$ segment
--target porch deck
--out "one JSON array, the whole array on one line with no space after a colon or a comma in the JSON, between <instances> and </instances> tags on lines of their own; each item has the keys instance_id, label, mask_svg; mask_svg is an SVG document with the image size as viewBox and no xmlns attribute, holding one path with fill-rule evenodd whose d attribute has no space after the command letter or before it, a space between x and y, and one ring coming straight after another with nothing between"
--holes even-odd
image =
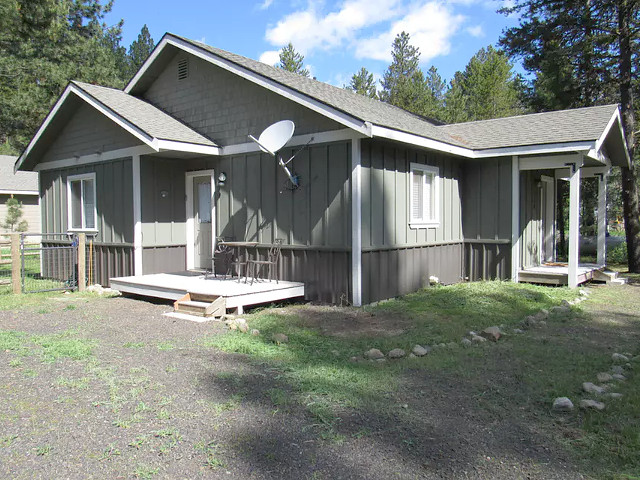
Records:
<instances>
[{"instance_id":1,"label":"porch deck","mask_svg":"<svg viewBox=\"0 0 640 480\"><path fill-rule=\"evenodd\" d=\"M244 307L304 296L305 292L303 283L282 281L277 282L259 279L251 285L237 279L214 277L205 278L203 272L177 272L113 278L109 279L111 287L125 293L165 299L176 301L188 293L195 294L225 297L227 309L238 310L241 314Z\"/></svg>"},{"instance_id":2,"label":"porch deck","mask_svg":"<svg viewBox=\"0 0 640 480\"><path fill-rule=\"evenodd\" d=\"M561 263L550 263L537 266L525 268L519 271L518 278L520 282L529 283L536 283L554 285L568 285L568 265ZM602 271L603 267L596 264L581 264L578 268L578 285L594 279L598 280L600 279L598 274Z\"/></svg>"}]
</instances>

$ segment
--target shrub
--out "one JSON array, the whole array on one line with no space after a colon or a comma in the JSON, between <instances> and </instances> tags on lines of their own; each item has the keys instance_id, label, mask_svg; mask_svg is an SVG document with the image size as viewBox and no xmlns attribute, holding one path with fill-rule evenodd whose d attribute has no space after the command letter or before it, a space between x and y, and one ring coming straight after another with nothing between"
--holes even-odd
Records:
<instances>
[{"instance_id":1,"label":"shrub","mask_svg":"<svg viewBox=\"0 0 640 480\"><path fill-rule=\"evenodd\" d=\"M611 263L626 264L628 261L627 245L625 241L607 252L607 262Z\"/></svg>"}]
</instances>

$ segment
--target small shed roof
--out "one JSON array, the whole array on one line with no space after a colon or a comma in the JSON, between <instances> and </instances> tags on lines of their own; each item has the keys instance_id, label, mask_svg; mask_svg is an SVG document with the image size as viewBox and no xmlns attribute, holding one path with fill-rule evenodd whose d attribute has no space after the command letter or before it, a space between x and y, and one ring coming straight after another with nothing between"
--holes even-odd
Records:
<instances>
[{"instance_id":1,"label":"small shed roof","mask_svg":"<svg viewBox=\"0 0 640 480\"><path fill-rule=\"evenodd\" d=\"M37 195L39 189L37 172L31 172L19 171L14 174L14 167L17 157L5 155L0 155L0 192L7 193L17 193Z\"/></svg>"}]
</instances>

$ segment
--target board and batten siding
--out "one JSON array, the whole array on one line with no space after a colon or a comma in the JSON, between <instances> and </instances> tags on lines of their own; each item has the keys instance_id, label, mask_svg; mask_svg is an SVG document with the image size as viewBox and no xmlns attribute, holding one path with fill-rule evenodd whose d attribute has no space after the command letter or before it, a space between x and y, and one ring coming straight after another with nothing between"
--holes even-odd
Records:
<instances>
[{"instance_id":1,"label":"board and batten siding","mask_svg":"<svg viewBox=\"0 0 640 480\"><path fill-rule=\"evenodd\" d=\"M44 154L39 163L72 158L78 156L87 155L140 145L141 141L127 132L94 108L82 101L76 111L58 134L52 144Z\"/></svg>"},{"instance_id":2,"label":"board and batten siding","mask_svg":"<svg viewBox=\"0 0 640 480\"><path fill-rule=\"evenodd\" d=\"M350 193L351 146L349 141L331 143L311 145L299 153L290 166L300 178L301 186L295 191L290 189L290 182L273 157L262 153L252 153L223 157L206 157L188 160L145 157L141 158L143 245L143 272L148 273L184 269L186 249L185 172L214 169L216 175L226 172L227 179L224 186L217 186L215 195L216 219L216 236L241 241L257 242L259 255L264 256L275 239L283 239L280 279L305 282L307 299L339 303L347 300L350 293L351 208ZM297 150L284 148L280 154L287 159ZM164 200L161 195L162 190L169 193Z\"/></svg>"},{"instance_id":3,"label":"board and batten siding","mask_svg":"<svg viewBox=\"0 0 640 480\"><path fill-rule=\"evenodd\" d=\"M42 227L42 234L65 234L68 230L67 176L88 173L96 173L96 188L97 234L89 238L93 239L95 272L94 282L107 286L110 278L116 276L131 275L133 268L133 251L132 166L131 157L106 162L53 170L40 171L40 184Z\"/></svg>"},{"instance_id":4,"label":"board and batten siding","mask_svg":"<svg viewBox=\"0 0 640 480\"><path fill-rule=\"evenodd\" d=\"M462 221L465 244L464 256L465 277L472 281L509 278L511 274L511 234L512 192L511 177L512 162L510 157L472 160L465 160L462 169Z\"/></svg>"},{"instance_id":5,"label":"board and batten siding","mask_svg":"<svg viewBox=\"0 0 640 480\"><path fill-rule=\"evenodd\" d=\"M542 226L541 199L541 194L540 179L542 174L553 176L553 172L543 171L523 171L520 175L520 217L521 239L520 256L521 254L521 268L525 268L539 265L542 246L542 236L541 232Z\"/></svg>"},{"instance_id":6,"label":"board and batten siding","mask_svg":"<svg viewBox=\"0 0 640 480\"><path fill-rule=\"evenodd\" d=\"M460 160L437 152L414 149L397 144L365 139L362 143L362 192L363 302L367 303L408 293L428 285L430 276L435 276L445 283L454 283L460 280L462 273L462 211L460 199ZM409 193L409 175L411 163L435 166L439 168L439 223L438 227L410 228Z\"/></svg>"},{"instance_id":7,"label":"board and batten siding","mask_svg":"<svg viewBox=\"0 0 640 480\"><path fill-rule=\"evenodd\" d=\"M219 144L224 146L249 142L247 135L251 134L257 137L266 127L279 120L288 119L296 124L296 135L341 129L343 126L294 102L199 58L185 52L178 52L168 63L166 67L143 94L145 99ZM188 59L188 76L183 79L178 79L178 61Z\"/></svg>"}]
</instances>

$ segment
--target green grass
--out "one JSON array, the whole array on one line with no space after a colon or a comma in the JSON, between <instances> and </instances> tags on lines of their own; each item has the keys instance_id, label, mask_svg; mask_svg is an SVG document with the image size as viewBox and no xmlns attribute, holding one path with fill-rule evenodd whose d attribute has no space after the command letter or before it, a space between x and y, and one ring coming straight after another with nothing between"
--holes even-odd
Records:
<instances>
[{"instance_id":1,"label":"green grass","mask_svg":"<svg viewBox=\"0 0 640 480\"><path fill-rule=\"evenodd\" d=\"M92 357L96 342L92 340L78 338L76 331L70 330L55 334L41 335L30 335L24 332L9 330L0 330L0 350L9 351L20 356L39 355L44 363L53 363L64 358L68 358L74 360L85 360Z\"/></svg>"}]
</instances>

